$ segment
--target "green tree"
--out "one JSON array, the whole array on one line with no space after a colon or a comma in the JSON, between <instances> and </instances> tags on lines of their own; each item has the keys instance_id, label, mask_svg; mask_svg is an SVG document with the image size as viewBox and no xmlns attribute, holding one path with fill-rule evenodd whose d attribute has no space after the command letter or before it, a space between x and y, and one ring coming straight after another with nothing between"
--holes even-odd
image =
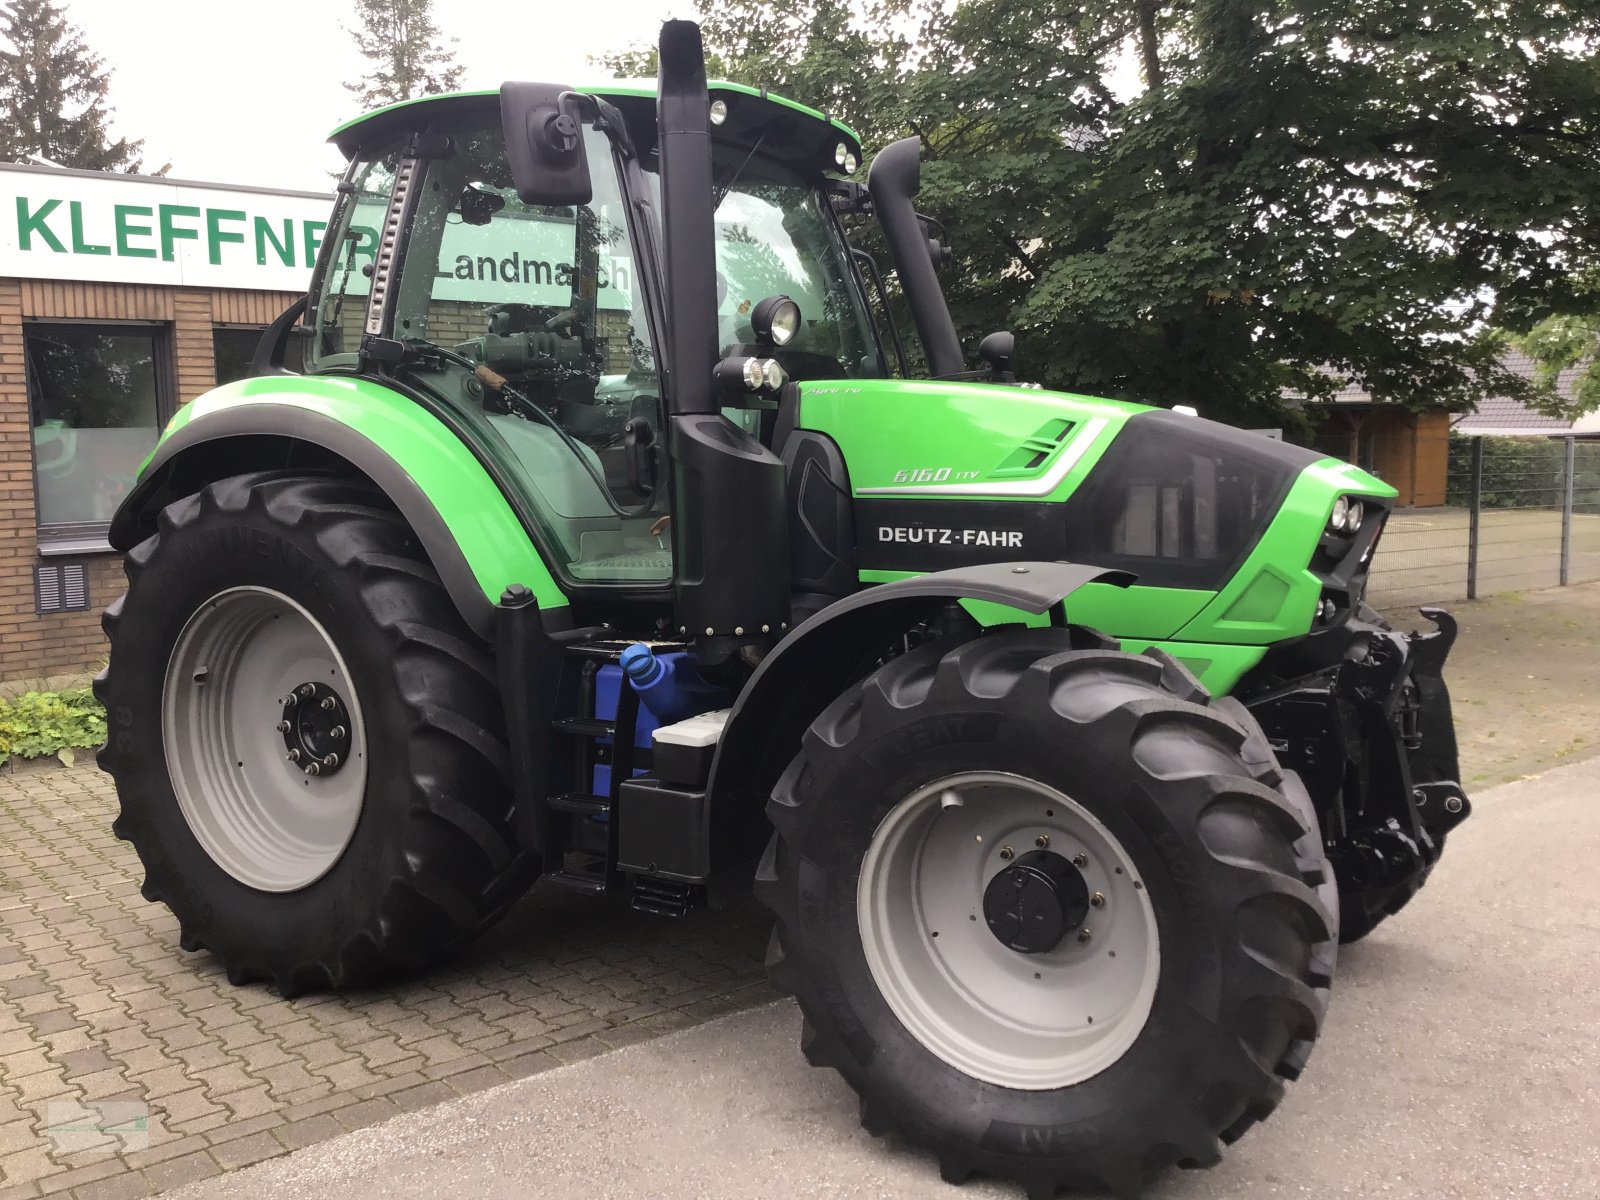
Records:
<instances>
[{"instance_id":1,"label":"green tree","mask_svg":"<svg viewBox=\"0 0 1600 1200\"><path fill-rule=\"evenodd\" d=\"M1560 415L1567 415L1600 409L1600 265L1578 275L1573 289L1590 302L1586 311L1557 313L1545 318L1516 342L1534 359L1536 389L1534 401L1541 410ZM1577 369L1566 386L1562 386L1563 377L1572 369Z\"/></svg>"},{"instance_id":2,"label":"green tree","mask_svg":"<svg viewBox=\"0 0 1600 1200\"><path fill-rule=\"evenodd\" d=\"M110 79L103 60L90 50L80 30L68 21L62 9L49 0L15 0L0 7L0 160L23 161L31 153L62 166L91 170L138 171L142 142L112 137L108 127L113 111L107 101Z\"/></svg>"},{"instance_id":3,"label":"green tree","mask_svg":"<svg viewBox=\"0 0 1600 1200\"><path fill-rule=\"evenodd\" d=\"M432 0L354 0L359 28L345 27L357 43L360 52L370 65L362 78L344 85L367 109L420 96L452 91L459 86L463 68L455 61L456 39L444 40L432 16Z\"/></svg>"},{"instance_id":4,"label":"green tree","mask_svg":"<svg viewBox=\"0 0 1600 1200\"><path fill-rule=\"evenodd\" d=\"M993 328L1013 327L1024 373L1049 385L1196 407L1233 420L1280 419L1283 396L1326 396L1348 377L1382 400L1462 408L1488 393L1530 395L1528 383L1500 367L1498 326L1522 331L1551 316L1583 310L1573 272L1594 259L1600 228L1600 6L1593 0L1473 0L1454 6L1418 0L1201 0L1103 5L1074 0L895 0L862 10L838 0L772 6L758 0L721 0L705 13L706 36L733 78L770 85L855 124L873 146L909 132L924 141L923 208L951 229L958 260L946 283L965 345Z\"/></svg>"}]
</instances>

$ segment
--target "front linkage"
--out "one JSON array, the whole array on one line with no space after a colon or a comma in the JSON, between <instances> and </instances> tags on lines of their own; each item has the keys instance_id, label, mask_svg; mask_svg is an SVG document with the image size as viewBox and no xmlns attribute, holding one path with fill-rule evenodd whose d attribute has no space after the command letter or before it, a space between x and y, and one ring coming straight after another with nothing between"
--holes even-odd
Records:
<instances>
[{"instance_id":1,"label":"front linkage","mask_svg":"<svg viewBox=\"0 0 1600 1200\"><path fill-rule=\"evenodd\" d=\"M1300 773L1316 805L1341 895L1341 941L1357 941L1411 900L1438 861L1448 832L1470 815L1470 804L1461 786L1450 700L1441 670L1457 635L1457 623L1445 609L1428 607L1419 611L1437 627L1433 632L1405 634L1396 631L1374 611L1363 605L1345 625L1271 656L1239 692L1262 725L1282 763ZM1283 680L1295 667L1306 673Z\"/></svg>"}]
</instances>

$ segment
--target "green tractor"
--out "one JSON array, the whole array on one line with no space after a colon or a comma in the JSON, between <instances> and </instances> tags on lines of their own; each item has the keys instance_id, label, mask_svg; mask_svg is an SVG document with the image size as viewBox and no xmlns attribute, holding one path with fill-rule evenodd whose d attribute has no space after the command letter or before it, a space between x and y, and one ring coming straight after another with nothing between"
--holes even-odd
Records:
<instances>
[{"instance_id":1,"label":"green tractor","mask_svg":"<svg viewBox=\"0 0 1600 1200\"><path fill-rule=\"evenodd\" d=\"M107 611L109 743L100 757L122 800L115 829L143 858L146 897L175 911L185 950L209 949L236 984L266 980L286 995L420 969L494 922L538 879L672 916L751 887L775 915L769 972L804 1010L804 1054L857 1089L864 1125L933 1149L947 1179L978 1173L1018 1180L1036 1197L1073 1185L1131 1193L1167 1165L1201 1166L1276 1106L1319 1035L1339 941L1359 939L1416 893L1467 810L1442 671L1455 626L1401 634L1363 603L1367 573L1395 491L1352 465L1192 415L1017 385L1007 334L990 335L969 369L934 273L943 250L916 211L918 143L888 145L859 185L857 136L825 115L751 87L707 83L697 26L666 25L655 87L529 85L394 104L334 131L349 161L309 294L265 334L252 377L200 396L176 415L115 518L111 541L126 554L128 592ZM875 266L845 238L844 214L878 222L929 369L908 378Z\"/></svg>"}]
</instances>

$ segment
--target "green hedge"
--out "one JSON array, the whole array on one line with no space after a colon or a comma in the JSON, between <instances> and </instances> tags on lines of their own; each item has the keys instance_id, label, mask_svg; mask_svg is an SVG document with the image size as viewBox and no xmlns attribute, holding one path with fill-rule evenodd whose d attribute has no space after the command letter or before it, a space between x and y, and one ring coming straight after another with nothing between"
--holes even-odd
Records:
<instances>
[{"instance_id":1,"label":"green hedge","mask_svg":"<svg viewBox=\"0 0 1600 1200\"><path fill-rule=\"evenodd\" d=\"M1470 507L1472 483L1472 442L1479 440L1483 442L1482 503L1485 509L1560 508L1563 502L1566 445L1564 439L1544 438L1450 436L1447 504ZM1594 512L1600 500L1600 443L1579 442L1575 448L1574 510Z\"/></svg>"},{"instance_id":2,"label":"green hedge","mask_svg":"<svg viewBox=\"0 0 1600 1200\"><path fill-rule=\"evenodd\" d=\"M74 751L97 748L105 742L107 729L104 711L87 686L55 692L28 692L11 699L0 699L0 759L56 756L70 766L75 758Z\"/></svg>"}]
</instances>

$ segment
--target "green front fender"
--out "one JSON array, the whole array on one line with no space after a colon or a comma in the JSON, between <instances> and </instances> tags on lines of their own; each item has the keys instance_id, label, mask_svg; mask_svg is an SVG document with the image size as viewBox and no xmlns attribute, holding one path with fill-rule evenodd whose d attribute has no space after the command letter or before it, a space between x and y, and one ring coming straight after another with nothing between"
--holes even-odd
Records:
<instances>
[{"instance_id":1,"label":"green front fender","mask_svg":"<svg viewBox=\"0 0 1600 1200\"><path fill-rule=\"evenodd\" d=\"M517 515L490 474L450 428L416 402L380 384L349 376L275 376L238 381L205 394L179 410L142 466L138 480L112 520L111 545L124 551L155 531L160 508L222 476L296 463L295 444L304 447L298 461L323 463L332 455L374 480L410 523L466 621L483 637L491 634L494 604L507 586L520 583L532 589L542 610L563 609L569 604Z\"/></svg>"}]
</instances>

